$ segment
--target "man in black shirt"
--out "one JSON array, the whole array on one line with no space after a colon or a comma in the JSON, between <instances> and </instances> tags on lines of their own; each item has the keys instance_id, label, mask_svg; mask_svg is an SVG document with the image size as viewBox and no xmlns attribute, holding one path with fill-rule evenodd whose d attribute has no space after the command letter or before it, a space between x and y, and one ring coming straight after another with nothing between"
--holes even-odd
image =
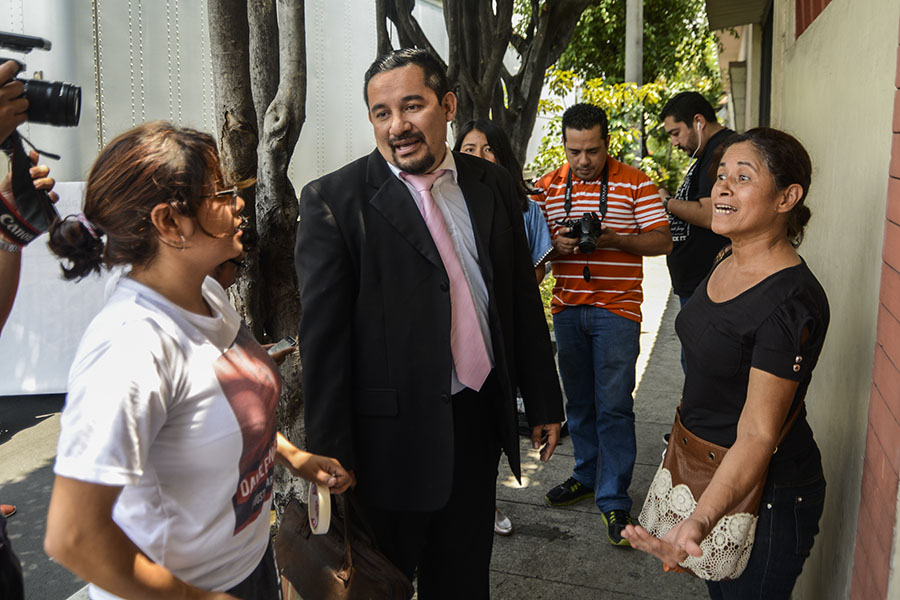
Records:
<instances>
[{"instance_id":1,"label":"man in black shirt","mask_svg":"<svg viewBox=\"0 0 900 600\"><path fill-rule=\"evenodd\" d=\"M718 123L712 106L700 93L690 91L677 94L666 103L660 116L672 144L696 159L690 166L674 197L666 198L663 202L669 217L673 248L667 259L672 285L683 306L709 271L718 253L729 242L726 238L711 232L710 227L713 209L710 196L716 173L715 161L718 147L734 132Z\"/></svg>"}]
</instances>

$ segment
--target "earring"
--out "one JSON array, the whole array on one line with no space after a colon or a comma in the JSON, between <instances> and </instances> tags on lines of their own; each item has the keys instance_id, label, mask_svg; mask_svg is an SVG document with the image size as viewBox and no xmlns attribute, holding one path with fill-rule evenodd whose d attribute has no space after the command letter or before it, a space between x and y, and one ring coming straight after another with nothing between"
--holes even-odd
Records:
<instances>
[{"instance_id":1,"label":"earring","mask_svg":"<svg viewBox=\"0 0 900 600\"><path fill-rule=\"evenodd\" d=\"M186 241L184 236L182 235L180 235L181 242L181 246L180 250L182 253L185 249L186 245Z\"/></svg>"}]
</instances>

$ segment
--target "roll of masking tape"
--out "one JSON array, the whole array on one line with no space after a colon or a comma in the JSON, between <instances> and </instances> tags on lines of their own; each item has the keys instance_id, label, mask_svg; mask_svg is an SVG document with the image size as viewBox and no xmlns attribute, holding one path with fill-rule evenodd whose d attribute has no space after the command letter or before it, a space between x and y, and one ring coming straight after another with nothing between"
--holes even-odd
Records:
<instances>
[{"instance_id":1,"label":"roll of masking tape","mask_svg":"<svg viewBox=\"0 0 900 600\"><path fill-rule=\"evenodd\" d=\"M310 483L309 487L308 512L310 526L313 534L320 535L327 533L329 529L331 516L331 497L329 488L320 486L314 483Z\"/></svg>"}]
</instances>

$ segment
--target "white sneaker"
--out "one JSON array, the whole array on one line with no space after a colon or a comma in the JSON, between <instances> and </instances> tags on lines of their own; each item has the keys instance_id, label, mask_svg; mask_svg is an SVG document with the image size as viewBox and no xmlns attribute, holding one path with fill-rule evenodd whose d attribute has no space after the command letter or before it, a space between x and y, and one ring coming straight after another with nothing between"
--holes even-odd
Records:
<instances>
[{"instance_id":1,"label":"white sneaker","mask_svg":"<svg viewBox=\"0 0 900 600\"><path fill-rule=\"evenodd\" d=\"M513 532L513 526L509 518L500 511L498 507L495 510L495 517L494 530L495 534L503 536L510 536Z\"/></svg>"}]
</instances>

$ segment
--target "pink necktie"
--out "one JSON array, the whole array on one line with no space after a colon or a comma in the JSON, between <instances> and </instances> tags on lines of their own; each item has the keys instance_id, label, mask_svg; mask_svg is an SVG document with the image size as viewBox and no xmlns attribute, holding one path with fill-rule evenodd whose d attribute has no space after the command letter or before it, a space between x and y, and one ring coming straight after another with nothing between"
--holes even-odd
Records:
<instances>
[{"instance_id":1,"label":"pink necktie","mask_svg":"<svg viewBox=\"0 0 900 600\"><path fill-rule=\"evenodd\" d=\"M432 197L431 190L434 181L447 171L440 170L433 173L421 175L401 174L403 178L411 183L417 190L422 201L422 214L444 265L450 281L451 313L451 349L458 380L464 385L476 391L480 390L491 369L490 361L482 332L480 328L471 292L441 211Z\"/></svg>"}]
</instances>

